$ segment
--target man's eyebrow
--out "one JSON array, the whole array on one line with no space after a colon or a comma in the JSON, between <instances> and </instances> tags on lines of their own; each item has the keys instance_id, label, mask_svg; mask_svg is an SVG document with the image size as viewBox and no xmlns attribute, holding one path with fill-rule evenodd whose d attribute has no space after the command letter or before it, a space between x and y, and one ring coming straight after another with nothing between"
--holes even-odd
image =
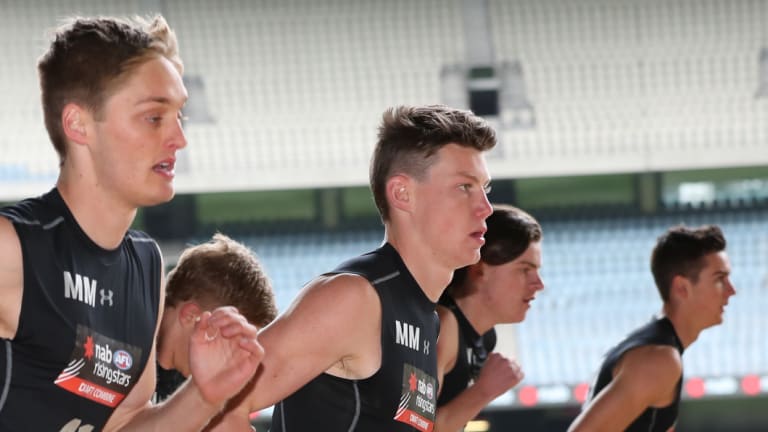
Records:
<instances>
[{"instance_id":1,"label":"man's eyebrow","mask_svg":"<svg viewBox=\"0 0 768 432\"><path fill-rule=\"evenodd\" d=\"M157 103L164 104L168 105L173 103L171 99L163 96L152 96L138 100L135 105L140 105L150 103ZM182 105L186 104L187 98L183 98Z\"/></svg>"},{"instance_id":2,"label":"man's eyebrow","mask_svg":"<svg viewBox=\"0 0 768 432\"><path fill-rule=\"evenodd\" d=\"M165 97L151 96L137 101L135 105L139 105L149 103L153 103L170 104L170 100Z\"/></svg>"},{"instance_id":3,"label":"man's eyebrow","mask_svg":"<svg viewBox=\"0 0 768 432\"><path fill-rule=\"evenodd\" d=\"M480 178L473 174L463 171L461 171L457 174L460 176L472 179L474 181L483 185L483 187L487 187L491 183L491 179L490 178L488 179L484 182L482 182Z\"/></svg>"}]
</instances>

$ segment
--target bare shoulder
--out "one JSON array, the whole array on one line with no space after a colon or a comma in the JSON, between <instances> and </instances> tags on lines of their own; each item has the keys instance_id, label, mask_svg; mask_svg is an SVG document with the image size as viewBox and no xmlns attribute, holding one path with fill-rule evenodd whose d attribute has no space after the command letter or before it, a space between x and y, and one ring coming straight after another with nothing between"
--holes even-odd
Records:
<instances>
[{"instance_id":1,"label":"bare shoulder","mask_svg":"<svg viewBox=\"0 0 768 432\"><path fill-rule=\"evenodd\" d=\"M285 312L263 330L261 338L266 344L265 349L270 343L271 333L291 333L295 338L296 334L312 334L306 329L313 329L314 337L323 336L331 338L335 335L345 334L349 337L358 336L381 321L381 307L378 295L369 282L363 277L351 274L338 274L329 276L322 276L315 279L303 288Z\"/></svg>"},{"instance_id":2,"label":"bare shoulder","mask_svg":"<svg viewBox=\"0 0 768 432\"><path fill-rule=\"evenodd\" d=\"M568 430L569 432L625 430L646 408L653 406L666 406L674 400L676 394L675 389L682 373L681 356L673 346L648 345L635 348L625 353L613 370L613 379L586 407L573 422Z\"/></svg>"},{"instance_id":3,"label":"bare shoulder","mask_svg":"<svg viewBox=\"0 0 768 432\"><path fill-rule=\"evenodd\" d=\"M0 271L21 270L22 258L20 241L16 232L10 220L0 215Z\"/></svg>"},{"instance_id":4,"label":"bare shoulder","mask_svg":"<svg viewBox=\"0 0 768 432\"><path fill-rule=\"evenodd\" d=\"M377 293L365 278L350 273L318 277L304 287L286 310L259 332L259 340L265 352L256 380L249 389L245 404L249 412L261 409L273 404L289 395L323 372L350 379L361 379L372 375L380 365L380 350L381 308Z\"/></svg>"},{"instance_id":5,"label":"bare shoulder","mask_svg":"<svg viewBox=\"0 0 768 432\"><path fill-rule=\"evenodd\" d=\"M449 309L439 304L436 308L440 323L440 331L437 342L438 372L441 377L451 371L455 365L458 354L458 347L459 331L458 322L453 312Z\"/></svg>"},{"instance_id":6,"label":"bare shoulder","mask_svg":"<svg viewBox=\"0 0 768 432\"><path fill-rule=\"evenodd\" d=\"M641 394L654 395L668 395L673 391L682 375L682 359L679 352L673 347L662 345L645 345L626 352L615 368L614 373L615 380L634 389Z\"/></svg>"},{"instance_id":7,"label":"bare shoulder","mask_svg":"<svg viewBox=\"0 0 768 432\"><path fill-rule=\"evenodd\" d=\"M359 350L365 340L372 338L372 343L379 340L375 333L380 326L381 316L380 301L376 292L368 281L360 276L349 274L338 274L318 277L304 287L286 310L260 332L259 339L265 349L268 360L275 353L288 349L291 355L305 353L314 348L319 351L314 354L322 358L324 354L334 353L326 361L333 360L322 369L327 368L334 362Z\"/></svg>"},{"instance_id":8,"label":"bare shoulder","mask_svg":"<svg viewBox=\"0 0 768 432\"><path fill-rule=\"evenodd\" d=\"M625 353L618 365L616 369L628 369L637 370L643 372L653 372L657 376L680 376L682 372L682 359L680 354L674 347L665 345L646 345L631 350Z\"/></svg>"},{"instance_id":9,"label":"bare shoulder","mask_svg":"<svg viewBox=\"0 0 768 432\"><path fill-rule=\"evenodd\" d=\"M438 339L438 344L445 344L445 341L452 342L452 345L457 345L457 342L459 330L459 326L456 317L452 311L446 307L438 304L436 308L440 323L440 329Z\"/></svg>"},{"instance_id":10,"label":"bare shoulder","mask_svg":"<svg viewBox=\"0 0 768 432\"><path fill-rule=\"evenodd\" d=\"M373 308L379 308L379 300L377 294L368 280L358 275L344 273L340 274L318 277L304 287L286 312L286 316L298 310L311 310L318 307L324 314L330 311L337 311L352 315L372 312Z\"/></svg>"},{"instance_id":11,"label":"bare shoulder","mask_svg":"<svg viewBox=\"0 0 768 432\"><path fill-rule=\"evenodd\" d=\"M338 274L319 276L308 285L317 289L336 290L340 293L346 296L351 295L360 295L364 296L370 294L375 294L375 291L369 281L364 277L360 275L348 273L340 273Z\"/></svg>"},{"instance_id":12,"label":"bare shoulder","mask_svg":"<svg viewBox=\"0 0 768 432\"><path fill-rule=\"evenodd\" d=\"M442 334L445 326L456 328L458 328L458 323L456 318L453 312L448 308L440 304L435 307L441 324L440 333Z\"/></svg>"},{"instance_id":13,"label":"bare shoulder","mask_svg":"<svg viewBox=\"0 0 768 432\"><path fill-rule=\"evenodd\" d=\"M4 217L0 216L0 297L4 299L0 304L0 338L12 338L16 333L21 306L23 287L23 269L21 245L17 234L11 222Z\"/></svg>"}]
</instances>

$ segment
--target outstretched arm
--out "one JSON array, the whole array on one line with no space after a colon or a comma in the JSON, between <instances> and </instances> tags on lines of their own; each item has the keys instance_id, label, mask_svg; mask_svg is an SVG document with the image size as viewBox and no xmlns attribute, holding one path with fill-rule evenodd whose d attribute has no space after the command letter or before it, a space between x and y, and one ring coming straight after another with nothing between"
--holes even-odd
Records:
<instances>
[{"instance_id":1,"label":"outstretched arm","mask_svg":"<svg viewBox=\"0 0 768 432\"><path fill-rule=\"evenodd\" d=\"M624 430L649 407L663 407L674 401L676 385L682 375L682 362L679 354L673 347L652 345L636 348L626 353L614 369L612 382L601 391L585 408L570 426L569 432L604 432Z\"/></svg>"},{"instance_id":2,"label":"outstretched arm","mask_svg":"<svg viewBox=\"0 0 768 432\"><path fill-rule=\"evenodd\" d=\"M522 380L523 375L518 364L498 353L490 353L477 381L451 400L437 409L434 432L454 432L460 430L483 409L486 405ZM438 305L437 310L440 320L440 333L437 346L439 387L442 392L445 375L454 368L458 354L459 344L459 327L454 314L447 308Z\"/></svg>"},{"instance_id":3,"label":"outstretched arm","mask_svg":"<svg viewBox=\"0 0 768 432\"><path fill-rule=\"evenodd\" d=\"M467 422L476 417L478 413L492 401L519 383L524 376L519 365L513 360L495 352L490 353L476 382L459 394L449 402L438 408L434 432L453 432L461 430Z\"/></svg>"},{"instance_id":4,"label":"outstretched arm","mask_svg":"<svg viewBox=\"0 0 768 432\"><path fill-rule=\"evenodd\" d=\"M303 289L288 309L259 333L259 340L265 350L265 356L244 403L243 412L253 412L272 405L293 393L318 375L324 372L347 379L361 379L371 376L379 368L381 360L381 308L378 296L372 286L363 277L347 274L318 278Z\"/></svg>"}]
</instances>

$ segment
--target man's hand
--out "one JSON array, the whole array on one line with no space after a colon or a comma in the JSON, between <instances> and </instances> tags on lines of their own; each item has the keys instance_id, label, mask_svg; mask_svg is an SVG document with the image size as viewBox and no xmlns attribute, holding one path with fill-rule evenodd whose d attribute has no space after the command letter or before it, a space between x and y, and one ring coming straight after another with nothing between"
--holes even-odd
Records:
<instances>
[{"instance_id":1,"label":"man's hand","mask_svg":"<svg viewBox=\"0 0 768 432\"><path fill-rule=\"evenodd\" d=\"M524 374L517 362L504 356L497 352L492 352L488 356L477 380L474 385L481 389L491 400L501 395L522 381Z\"/></svg>"},{"instance_id":2,"label":"man's hand","mask_svg":"<svg viewBox=\"0 0 768 432\"><path fill-rule=\"evenodd\" d=\"M212 312L205 312L199 317L190 341L190 360L191 376L205 401L215 406L222 405L230 398L236 395L254 375L264 355L264 351L257 339L258 328L251 324L233 307L225 306L216 309Z\"/></svg>"}]
</instances>

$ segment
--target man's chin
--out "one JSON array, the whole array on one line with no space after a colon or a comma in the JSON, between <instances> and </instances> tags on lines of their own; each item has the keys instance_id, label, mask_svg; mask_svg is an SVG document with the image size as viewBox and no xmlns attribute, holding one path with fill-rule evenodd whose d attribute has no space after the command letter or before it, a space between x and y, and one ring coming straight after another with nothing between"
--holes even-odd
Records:
<instances>
[{"instance_id":1,"label":"man's chin","mask_svg":"<svg viewBox=\"0 0 768 432\"><path fill-rule=\"evenodd\" d=\"M151 207L167 203L171 201L175 195L175 190L170 190L169 192L156 196L151 197L147 199L141 203L141 207Z\"/></svg>"},{"instance_id":2,"label":"man's chin","mask_svg":"<svg viewBox=\"0 0 768 432\"><path fill-rule=\"evenodd\" d=\"M471 258L467 258L467 262L466 262L459 267L462 267L470 265L475 264L480 261L481 258L480 249L476 249L471 256Z\"/></svg>"}]
</instances>

